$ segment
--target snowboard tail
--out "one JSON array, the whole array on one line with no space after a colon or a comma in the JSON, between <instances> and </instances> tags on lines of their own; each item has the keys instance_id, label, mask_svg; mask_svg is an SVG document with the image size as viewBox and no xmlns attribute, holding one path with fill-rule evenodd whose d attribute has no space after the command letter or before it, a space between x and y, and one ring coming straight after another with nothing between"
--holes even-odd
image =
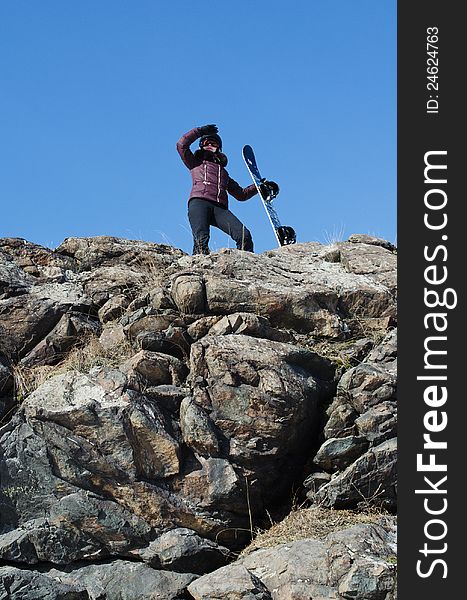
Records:
<instances>
[{"instance_id":1,"label":"snowboard tail","mask_svg":"<svg viewBox=\"0 0 467 600\"><path fill-rule=\"evenodd\" d=\"M258 168L253 150L251 146L247 145L243 149L243 157L249 172L255 184L273 230L277 241L280 246L292 244L296 242L296 234L293 228L289 226L283 226L280 221L276 210L273 204L274 198L278 195L264 184L265 180L262 178Z\"/></svg>"}]
</instances>

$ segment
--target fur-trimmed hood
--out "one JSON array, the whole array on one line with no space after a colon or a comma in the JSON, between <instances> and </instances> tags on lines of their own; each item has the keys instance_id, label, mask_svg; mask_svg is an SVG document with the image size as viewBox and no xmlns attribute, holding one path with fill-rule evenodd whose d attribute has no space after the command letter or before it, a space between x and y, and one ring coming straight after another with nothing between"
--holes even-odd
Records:
<instances>
[{"instance_id":1,"label":"fur-trimmed hood","mask_svg":"<svg viewBox=\"0 0 467 600\"><path fill-rule=\"evenodd\" d=\"M195 151L194 156L196 163L200 162L205 161L213 162L219 164L223 167L226 167L228 163L228 159L226 155L219 151L215 152L215 153L208 150L199 149Z\"/></svg>"}]
</instances>

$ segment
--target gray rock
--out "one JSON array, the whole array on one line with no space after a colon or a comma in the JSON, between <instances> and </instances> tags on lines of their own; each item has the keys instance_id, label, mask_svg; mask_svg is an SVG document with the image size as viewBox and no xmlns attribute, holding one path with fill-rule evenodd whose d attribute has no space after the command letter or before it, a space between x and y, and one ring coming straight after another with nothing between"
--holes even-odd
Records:
<instances>
[{"instance_id":1,"label":"gray rock","mask_svg":"<svg viewBox=\"0 0 467 600\"><path fill-rule=\"evenodd\" d=\"M371 505L380 505L392 510L396 508L396 478L397 444L396 439L391 439L375 447L371 448L343 471L332 478L330 482L320 487L316 494L308 492L307 496L313 501L327 508L351 508L360 505L366 506Z\"/></svg>"},{"instance_id":2,"label":"gray rock","mask_svg":"<svg viewBox=\"0 0 467 600\"><path fill-rule=\"evenodd\" d=\"M63 274L68 270L76 270L75 262L70 258L61 256L52 250L27 241L21 238L0 238L0 254L6 257L22 271L26 274L31 276L38 282L43 282L49 280L60 279Z\"/></svg>"},{"instance_id":3,"label":"gray rock","mask_svg":"<svg viewBox=\"0 0 467 600\"><path fill-rule=\"evenodd\" d=\"M213 541L202 538L192 530L185 528L177 528L164 533L145 548L136 550L130 553L156 569L172 570L179 572L204 574L224 566L228 561L233 559L233 554L226 548L217 544Z\"/></svg>"},{"instance_id":4,"label":"gray rock","mask_svg":"<svg viewBox=\"0 0 467 600\"><path fill-rule=\"evenodd\" d=\"M341 263L330 263L324 260L329 248L318 244L298 244L256 256L234 251L223 251L209 257L211 268L205 268L204 278L208 308L215 314L227 314L237 312L248 312L269 318L273 327L290 327L300 331L310 331L316 334L338 339L346 333L340 314L355 315L361 317L380 317L394 314L395 303L392 274L396 271L392 253L380 248L362 245L362 259L369 251L380 250L386 254L368 261L364 273L354 273ZM357 245L348 242L340 244L341 251L354 251ZM381 264L385 257L388 263Z\"/></svg>"},{"instance_id":5,"label":"gray rock","mask_svg":"<svg viewBox=\"0 0 467 600\"><path fill-rule=\"evenodd\" d=\"M27 367L48 364L52 365L56 364L65 358L66 354L73 346L89 337L100 333L100 329L96 320L85 315L78 313L76 314L66 314L62 316L57 324L26 356L21 360L21 364Z\"/></svg>"},{"instance_id":6,"label":"gray rock","mask_svg":"<svg viewBox=\"0 0 467 600\"><path fill-rule=\"evenodd\" d=\"M355 434L356 430L355 421L359 414L352 405L346 402L341 397L335 399L331 404L327 411L328 419L325 425L324 430L325 437L328 439L338 437L343 437Z\"/></svg>"},{"instance_id":7,"label":"gray rock","mask_svg":"<svg viewBox=\"0 0 467 600\"><path fill-rule=\"evenodd\" d=\"M4 567L0 567L0 600L89 600L91 597L83 586L61 583L45 574L34 571L28 571L10 566Z\"/></svg>"},{"instance_id":8,"label":"gray rock","mask_svg":"<svg viewBox=\"0 0 467 600\"><path fill-rule=\"evenodd\" d=\"M99 309L98 314L100 321L103 323L117 319L121 317L128 306L130 302L130 298L124 294L118 294L113 296Z\"/></svg>"},{"instance_id":9,"label":"gray rock","mask_svg":"<svg viewBox=\"0 0 467 600\"><path fill-rule=\"evenodd\" d=\"M142 392L147 385L151 386L169 384L180 385L185 381L188 371L184 363L175 357L161 353L142 350L120 365L120 370L127 375L129 387Z\"/></svg>"},{"instance_id":10,"label":"gray rock","mask_svg":"<svg viewBox=\"0 0 467 600\"><path fill-rule=\"evenodd\" d=\"M25 399L15 416L4 414L4 427L0 430L1 522L0 557L24 565L50 561L63 565L83 561L136 557L175 568L211 552L214 541L236 549L250 537L250 527L271 503L290 498L290 486L308 465L322 435L328 442L318 458L332 474L317 474L308 493L327 506L356 506L361 502L395 506L396 330L370 351L368 339L395 324L395 252L386 243L366 238L326 246L316 243L297 244L258 255L227 249L207 256L190 256L167 246L101 236L94 238L68 238L55 252L20 240L0 240L0 355L6 359L0 362L0 410L11 410L14 389L11 374L19 366L42 377L89 333L100 335L103 356L96 356L96 364L112 365L50 378ZM331 350L344 339L347 346L340 369L353 365L340 379L336 397L332 399L339 374L334 363L313 351L313 343ZM343 584L343 593L358 596L360 566ZM131 357L122 365L112 357L124 347Z\"/></svg>"},{"instance_id":11,"label":"gray rock","mask_svg":"<svg viewBox=\"0 0 467 600\"><path fill-rule=\"evenodd\" d=\"M0 330L2 334L1 351L10 356L24 356L57 325L63 315L71 311L79 313L85 313L90 311L91 303L80 285L72 282L36 284L27 289L27 293L16 295L0 301Z\"/></svg>"},{"instance_id":12,"label":"gray rock","mask_svg":"<svg viewBox=\"0 0 467 600\"><path fill-rule=\"evenodd\" d=\"M396 586L395 551L395 530L374 524L361 524L327 536L324 540L306 539L255 551L241 558L237 562L202 577L190 584L188 591L198 600L218 598L269 598L276 600L287 598L315 598L326 599L352 598L356 600L381 600L395 597ZM251 595L243 595L252 587Z\"/></svg>"},{"instance_id":13,"label":"gray rock","mask_svg":"<svg viewBox=\"0 0 467 600\"><path fill-rule=\"evenodd\" d=\"M246 335L283 342L291 342L292 336L286 332L275 329L270 326L267 318L247 313L235 313L224 317L210 328L209 335L225 335L234 333Z\"/></svg>"},{"instance_id":14,"label":"gray rock","mask_svg":"<svg viewBox=\"0 0 467 600\"><path fill-rule=\"evenodd\" d=\"M153 281L157 280L159 275L163 275L164 268L168 267L177 259L185 255L182 251L169 246L136 240L131 240L106 236L98 236L87 238L67 238L55 249L55 253L62 257L71 257L76 263L81 271L87 271L104 266L108 267L126 265L133 269L145 272L153 276Z\"/></svg>"},{"instance_id":15,"label":"gray rock","mask_svg":"<svg viewBox=\"0 0 467 600\"><path fill-rule=\"evenodd\" d=\"M360 243L372 245L380 246L392 252L396 252L396 247L391 243L381 238L380 238L366 234L352 234L348 239L349 242L356 243Z\"/></svg>"},{"instance_id":16,"label":"gray rock","mask_svg":"<svg viewBox=\"0 0 467 600\"><path fill-rule=\"evenodd\" d=\"M207 335L212 326L216 324L222 317L219 315L214 316L208 316L197 319L187 328L187 332L193 341L197 341L206 335Z\"/></svg>"},{"instance_id":17,"label":"gray rock","mask_svg":"<svg viewBox=\"0 0 467 600\"><path fill-rule=\"evenodd\" d=\"M188 586L188 590L195 600L271 600L273 598L265 585L261 582L259 578L253 574L246 568L240 564L236 564L231 566L222 568L209 575L200 578L196 580Z\"/></svg>"},{"instance_id":18,"label":"gray rock","mask_svg":"<svg viewBox=\"0 0 467 600\"><path fill-rule=\"evenodd\" d=\"M368 447L368 442L365 438L352 436L336 438L328 439L319 449L314 459L314 463L318 466L329 471L340 471L344 469L365 452Z\"/></svg>"},{"instance_id":19,"label":"gray rock","mask_svg":"<svg viewBox=\"0 0 467 600\"><path fill-rule=\"evenodd\" d=\"M359 434L368 440L373 445L377 445L397 435L397 405L393 402L382 402L382 403L372 407L364 413L355 419L355 425Z\"/></svg>"},{"instance_id":20,"label":"gray rock","mask_svg":"<svg viewBox=\"0 0 467 600\"><path fill-rule=\"evenodd\" d=\"M103 325L102 332L99 338L99 342L103 349L106 351L118 350L120 348L126 343L126 338L123 325L119 323L114 322L110 322Z\"/></svg>"},{"instance_id":21,"label":"gray rock","mask_svg":"<svg viewBox=\"0 0 467 600\"><path fill-rule=\"evenodd\" d=\"M46 574L58 582L66 585L84 587L87 591L90 598L106 600L179 600L184 597L188 585L197 575L186 573L179 573L155 570L144 564L120 560L106 564L91 565L65 571L52 569Z\"/></svg>"},{"instance_id":22,"label":"gray rock","mask_svg":"<svg viewBox=\"0 0 467 600\"><path fill-rule=\"evenodd\" d=\"M194 450L198 454L204 456L219 456L220 448L218 439L215 428L213 423L205 411L200 407L194 403L192 397L186 397L182 402L180 408L180 426L184 442Z\"/></svg>"},{"instance_id":23,"label":"gray rock","mask_svg":"<svg viewBox=\"0 0 467 600\"><path fill-rule=\"evenodd\" d=\"M396 377L386 369L375 363L361 363L361 364L346 371L340 380L338 386L337 394L346 398L348 402L360 415L371 407L385 401L391 401L395 400L396 386Z\"/></svg>"},{"instance_id":24,"label":"gray rock","mask_svg":"<svg viewBox=\"0 0 467 600\"><path fill-rule=\"evenodd\" d=\"M194 401L205 409L218 430L229 440L229 460L248 469L264 490L264 496L270 498L286 487L294 476L294 468L289 465L295 461L297 469L304 460L305 449L312 440L318 424L318 407L320 396L320 376L331 376L333 372L327 361L308 351L298 349L292 345L240 335L207 336L192 346L191 359L191 376L194 380Z\"/></svg>"}]
</instances>

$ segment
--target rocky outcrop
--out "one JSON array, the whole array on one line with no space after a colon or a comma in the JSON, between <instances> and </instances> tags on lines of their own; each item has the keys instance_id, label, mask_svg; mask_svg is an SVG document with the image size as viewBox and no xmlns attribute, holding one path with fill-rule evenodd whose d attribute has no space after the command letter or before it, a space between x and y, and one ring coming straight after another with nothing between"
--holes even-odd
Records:
<instances>
[{"instance_id":1,"label":"rocky outcrop","mask_svg":"<svg viewBox=\"0 0 467 600\"><path fill-rule=\"evenodd\" d=\"M348 241L326 246L315 243L297 244L257 255L232 249L193 258L169 246L105 237L67 239L54 251L17 239L0 240L0 506L0 558L8 564L0 570L0 592L35 586L52 598L219 597L274 598L299 593L313 595L322 583L312 578L310 591L296 592L279 580L272 586L246 558L230 565L234 552L250 540L252 527L290 499L291 490L300 485L311 502L334 509L375 503L393 510L396 504L395 456L396 414L396 253L390 243L367 236L352 236ZM373 567L361 563L353 571L349 565L328 586L326 593L358 598L386 598L383 587L366 597L355 582L361 572L373 578ZM210 581L210 597L201 586ZM150 587L160 590L160 596L151 596ZM226 580L221 569L233 569ZM213 579L198 578L212 571ZM309 556L300 546L297 555Z\"/></svg>"},{"instance_id":2,"label":"rocky outcrop","mask_svg":"<svg viewBox=\"0 0 467 600\"><path fill-rule=\"evenodd\" d=\"M195 600L226 600L233 598L272 600L311 598L329 599L348 598L359 598L367 600L389 600L395 598L395 532L393 528L386 528L379 525L365 525L361 524L329 535L323 540L305 539L256 551L231 564L195 580L188 586L188 590Z\"/></svg>"},{"instance_id":3,"label":"rocky outcrop","mask_svg":"<svg viewBox=\"0 0 467 600\"><path fill-rule=\"evenodd\" d=\"M327 410L328 420L324 428L325 441L318 451L314 459L315 466L333 475L328 481L321 479L322 486L317 485L317 478L310 479L308 497L323 506L342 508L363 503L377 503L392 509L396 508L397 411L396 396L396 371L397 339L396 330L391 330L359 365L349 369L343 374L338 383L336 396Z\"/></svg>"}]
</instances>

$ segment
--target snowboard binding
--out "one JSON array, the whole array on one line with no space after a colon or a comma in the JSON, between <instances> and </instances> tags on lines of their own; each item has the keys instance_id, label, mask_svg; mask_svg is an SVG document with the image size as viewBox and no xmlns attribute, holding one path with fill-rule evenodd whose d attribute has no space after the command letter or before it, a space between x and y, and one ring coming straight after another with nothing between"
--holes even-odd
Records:
<instances>
[{"instance_id":1,"label":"snowboard binding","mask_svg":"<svg viewBox=\"0 0 467 600\"><path fill-rule=\"evenodd\" d=\"M281 226L277 228L277 235L279 239L280 245L288 245L296 243L296 232L292 227L288 226Z\"/></svg>"}]
</instances>

